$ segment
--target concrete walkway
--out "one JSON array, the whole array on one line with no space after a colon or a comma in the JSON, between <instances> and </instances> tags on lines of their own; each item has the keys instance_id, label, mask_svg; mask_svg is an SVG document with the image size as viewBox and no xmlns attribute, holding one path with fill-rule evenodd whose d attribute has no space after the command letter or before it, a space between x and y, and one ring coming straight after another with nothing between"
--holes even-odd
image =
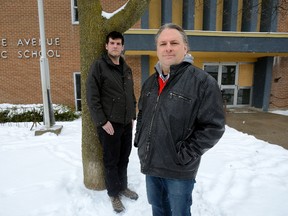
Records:
<instances>
[{"instance_id":1,"label":"concrete walkway","mask_svg":"<svg viewBox=\"0 0 288 216\"><path fill-rule=\"evenodd\" d=\"M272 144L277 144L288 150L288 116L287 116L265 112L253 109L253 108L249 109L228 109L226 113L226 124L231 127L237 130L254 136L258 139L266 141Z\"/></svg>"}]
</instances>

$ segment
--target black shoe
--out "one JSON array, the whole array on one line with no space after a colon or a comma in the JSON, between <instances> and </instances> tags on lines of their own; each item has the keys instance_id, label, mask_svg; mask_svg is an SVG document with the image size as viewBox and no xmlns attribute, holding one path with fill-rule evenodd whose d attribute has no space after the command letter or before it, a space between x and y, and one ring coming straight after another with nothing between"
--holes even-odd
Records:
<instances>
[{"instance_id":1,"label":"black shoe","mask_svg":"<svg viewBox=\"0 0 288 216\"><path fill-rule=\"evenodd\" d=\"M119 193L121 194L119 195L122 195L131 199L136 200L138 199L138 194L135 192L127 188Z\"/></svg>"},{"instance_id":2,"label":"black shoe","mask_svg":"<svg viewBox=\"0 0 288 216\"><path fill-rule=\"evenodd\" d=\"M113 208L115 212L119 213L123 211L124 209L125 211L125 208L122 203L119 197L120 196L113 196L115 197L110 197L112 205Z\"/></svg>"}]
</instances>

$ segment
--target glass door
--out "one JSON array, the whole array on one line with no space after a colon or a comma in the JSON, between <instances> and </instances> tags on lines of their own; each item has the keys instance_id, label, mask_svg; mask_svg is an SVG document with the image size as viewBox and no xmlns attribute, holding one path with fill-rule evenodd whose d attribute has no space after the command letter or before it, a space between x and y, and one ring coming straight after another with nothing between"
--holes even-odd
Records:
<instances>
[{"instance_id":1,"label":"glass door","mask_svg":"<svg viewBox=\"0 0 288 216\"><path fill-rule=\"evenodd\" d=\"M226 103L227 106L233 106L237 105L237 98L238 90L237 79L238 81L237 65L222 65L220 64L219 72L221 79L220 87L222 92L224 103Z\"/></svg>"},{"instance_id":2,"label":"glass door","mask_svg":"<svg viewBox=\"0 0 288 216\"><path fill-rule=\"evenodd\" d=\"M208 72L210 75L216 79L219 85L222 92L224 103L228 106L233 106L237 105L238 83L237 84L238 78L238 68L237 64L228 64L220 63L218 64L205 64L204 66L204 70Z\"/></svg>"}]
</instances>

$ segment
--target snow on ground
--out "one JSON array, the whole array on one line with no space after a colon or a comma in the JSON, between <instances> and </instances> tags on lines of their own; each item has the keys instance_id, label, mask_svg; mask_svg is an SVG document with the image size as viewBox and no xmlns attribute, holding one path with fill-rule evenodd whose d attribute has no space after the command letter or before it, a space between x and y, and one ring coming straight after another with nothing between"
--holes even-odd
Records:
<instances>
[{"instance_id":1,"label":"snow on ground","mask_svg":"<svg viewBox=\"0 0 288 216\"><path fill-rule=\"evenodd\" d=\"M140 174L137 152L134 146L131 154L128 173L129 187L137 191L140 197L136 202L123 198L123 202L126 208L124 213L117 214L113 212L110 201L105 191L94 191L86 189L83 182L81 151L81 127L82 119L69 122L56 122L64 127L59 136L49 133L39 136L34 136L34 131L30 131L31 123L12 123L0 124L0 216L107 216L114 215L137 216L151 216L151 209L147 201L144 175ZM288 151L279 146L265 142L226 126L226 131L221 141L204 155L197 177L193 195L192 216L288 216ZM277 114L287 115L288 111L282 111Z\"/></svg>"},{"instance_id":2,"label":"snow on ground","mask_svg":"<svg viewBox=\"0 0 288 216\"><path fill-rule=\"evenodd\" d=\"M284 115L288 116L288 111L286 110L274 110L269 112L276 114Z\"/></svg>"}]
</instances>

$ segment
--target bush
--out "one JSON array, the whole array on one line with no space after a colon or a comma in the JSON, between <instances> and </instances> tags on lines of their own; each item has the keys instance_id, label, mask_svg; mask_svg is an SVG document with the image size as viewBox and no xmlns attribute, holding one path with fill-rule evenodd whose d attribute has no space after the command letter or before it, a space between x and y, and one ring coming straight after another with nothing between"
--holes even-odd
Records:
<instances>
[{"instance_id":1,"label":"bush","mask_svg":"<svg viewBox=\"0 0 288 216\"><path fill-rule=\"evenodd\" d=\"M41 122L43 121L43 117L44 111L43 105L11 105L12 106L7 106L4 108L0 108L0 123L11 122ZM73 111L72 109L67 106L63 105L57 105L53 104L53 109L54 113L55 121L71 121L76 119L80 117L81 113Z\"/></svg>"},{"instance_id":2,"label":"bush","mask_svg":"<svg viewBox=\"0 0 288 216\"><path fill-rule=\"evenodd\" d=\"M6 110L1 111L0 109L0 123L2 123L7 122L9 118L8 117L9 112L10 111Z\"/></svg>"}]
</instances>

